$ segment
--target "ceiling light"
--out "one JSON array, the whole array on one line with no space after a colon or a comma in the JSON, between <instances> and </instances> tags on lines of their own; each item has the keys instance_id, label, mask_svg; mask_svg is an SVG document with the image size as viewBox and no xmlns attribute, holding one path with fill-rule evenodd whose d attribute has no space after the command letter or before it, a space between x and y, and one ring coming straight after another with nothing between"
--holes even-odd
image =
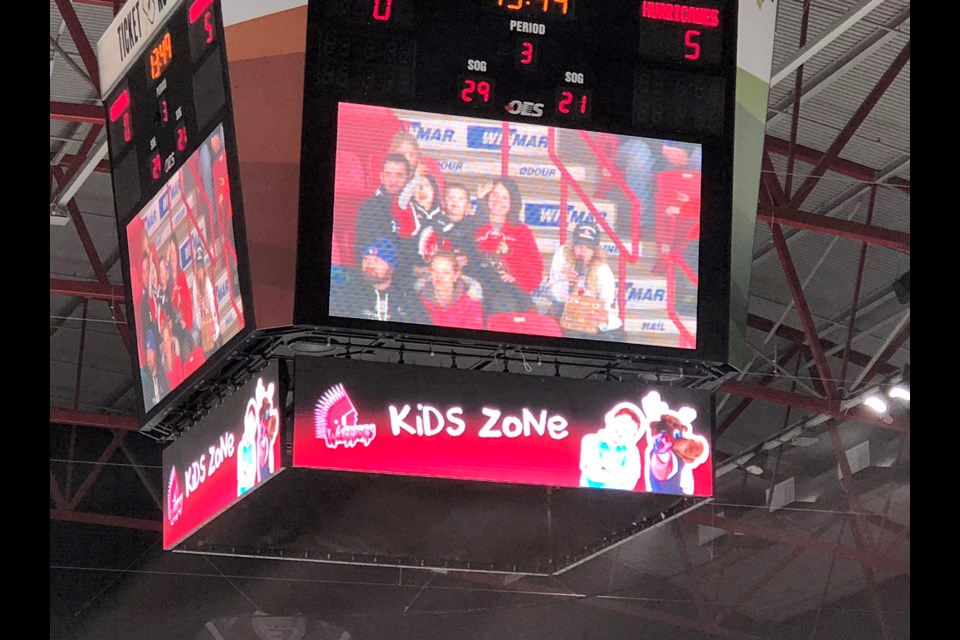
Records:
<instances>
[{"instance_id":1,"label":"ceiling light","mask_svg":"<svg viewBox=\"0 0 960 640\"><path fill-rule=\"evenodd\" d=\"M903 384L899 384L892 386L888 391L889 398L899 399L908 402L910 401L910 392L909 387Z\"/></svg>"},{"instance_id":2,"label":"ceiling light","mask_svg":"<svg viewBox=\"0 0 960 640\"><path fill-rule=\"evenodd\" d=\"M757 465L749 465L744 469L749 473L756 476L759 476L763 474L763 468Z\"/></svg>"},{"instance_id":3,"label":"ceiling light","mask_svg":"<svg viewBox=\"0 0 960 640\"><path fill-rule=\"evenodd\" d=\"M877 413L886 413L888 406L881 396L877 395L871 395L864 399L863 404L865 405Z\"/></svg>"}]
</instances>

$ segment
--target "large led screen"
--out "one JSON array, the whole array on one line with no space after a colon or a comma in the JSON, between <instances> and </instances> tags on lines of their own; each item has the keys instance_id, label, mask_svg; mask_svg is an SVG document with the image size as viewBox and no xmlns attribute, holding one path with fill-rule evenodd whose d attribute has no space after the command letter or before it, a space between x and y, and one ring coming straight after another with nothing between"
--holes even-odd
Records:
<instances>
[{"instance_id":1,"label":"large led screen","mask_svg":"<svg viewBox=\"0 0 960 640\"><path fill-rule=\"evenodd\" d=\"M547 486L576 487L707 497L713 494L713 460L711 446L713 399L707 392L630 383L573 380L548 376L522 375L307 357L295 360L296 377L293 464L298 467Z\"/></svg>"},{"instance_id":2,"label":"large led screen","mask_svg":"<svg viewBox=\"0 0 960 640\"><path fill-rule=\"evenodd\" d=\"M279 368L275 360L216 407L198 423L182 435L163 452L164 504L163 535L164 548L168 550L282 469L281 451L281 418L283 397L278 376Z\"/></svg>"},{"instance_id":3,"label":"large led screen","mask_svg":"<svg viewBox=\"0 0 960 640\"><path fill-rule=\"evenodd\" d=\"M233 226L233 214L223 128L220 124L130 223L126 230L139 369L142 385L144 410L148 412L176 388L244 327L243 303L241 299Z\"/></svg>"},{"instance_id":4,"label":"large led screen","mask_svg":"<svg viewBox=\"0 0 960 640\"><path fill-rule=\"evenodd\" d=\"M330 316L550 337L696 349L697 331L702 148L699 144L346 103L339 103L329 304Z\"/></svg>"}]
</instances>

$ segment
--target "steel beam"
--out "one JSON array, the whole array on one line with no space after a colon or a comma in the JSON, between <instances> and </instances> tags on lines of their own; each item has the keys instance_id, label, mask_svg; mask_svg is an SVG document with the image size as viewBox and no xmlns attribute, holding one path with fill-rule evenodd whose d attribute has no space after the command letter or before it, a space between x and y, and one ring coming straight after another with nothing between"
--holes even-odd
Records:
<instances>
[{"instance_id":1,"label":"steel beam","mask_svg":"<svg viewBox=\"0 0 960 640\"><path fill-rule=\"evenodd\" d=\"M64 509L68 511L73 511L86 494L105 466L105 463L111 458L126 436L128 432L122 431L113 431L114 438L107 446L83 482L77 490L70 498L68 503Z\"/></svg>"},{"instance_id":2,"label":"steel beam","mask_svg":"<svg viewBox=\"0 0 960 640\"><path fill-rule=\"evenodd\" d=\"M764 203L758 203L757 219L764 222L814 231L855 240L909 253L910 249L910 235L911 234L827 216Z\"/></svg>"},{"instance_id":3,"label":"steel beam","mask_svg":"<svg viewBox=\"0 0 960 640\"><path fill-rule=\"evenodd\" d=\"M840 153L892 83L902 69L910 59L910 43L908 42L901 51L876 85L863 101L850 120L814 167L796 193L791 195L789 206L798 209L822 177L838 157Z\"/></svg>"},{"instance_id":4,"label":"steel beam","mask_svg":"<svg viewBox=\"0 0 960 640\"><path fill-rule=\"evenodd\" d=\"M775 335L795 343L803 344L806 339L804 332L785 325L781 325L775 328ZM766 332L774 328L774 323L770 320L754 314L748 314L747 325L751 328ZM849 361L861 367L871 366L872 361L871 357L861 352L853 350L849 355ZM885 375L897 372L898 368L883 362L877 361L878 372ZM841 348L843 346L825 339L819 340L826 353L832 350Z\"/></svg>"},{"instance_id":5,"label":"steel beam","mask_svg":"<svg viewBox=\"0 0 960 640\"><path fill-rule=\"evenodd\" d=\"M860 182L873 183L878 179L878 170L841 158L835 158L829 169L832 172L852 178ZM793 154L796 159L808 164L817 165L824 157L825 153L803 145L795 144L793 148ZM790 152L790 142L770 135L765 135L764 150L780 156L788 156ZM911 192L911 184L909 180L893 176L885 182L890 186L908 194Z\"/></svg>"},{"instance_id":6,"label":"steel beam","mask_svg":"<svg viewBox=\"0 0 960 640\"><path fill-rule=\"evenodd\" d=\"M106 414L60 409L50 407L50 424L75 425L129 431L139 431L137 416L129 415Z\"/></svg>"},{"instance_id":7,"label":"steel beam","mask_svg":"<svg viewBox=\"0 0 960 640\"><path fill-rule=\"evenodd\" d=\"M98 282L105 285L109 284L105 269L99 257L88 230L77 205L72 200L67 203L67 207L79 237ZM111 305L111 311L117 323L117 328L128 350L132 353L134 348L124 314L119 305ZM62 173L54 166L53 171L59 183L62 179Z\"/></svg>"},{"instance_id":8,"label":"steel beam","mask_svg":"<svg viewBox=\"0 0 960 640\"><path fill-rule=\"evenodd\" d=\"M87 299L101 300L114 303L124 303L124 288L120 285L90 281L50 278L50 293L53 294L77 297Z\"/></svg>"},{"instance_id":9,"label":"steel beam","mask_svg":"<svg viewBox=\"0 0 960 640\"><path fill-rule=\"evenodd\" d=\"M855 406L845 410L825 399L812 397L750 383L732 380L728 380L718 387L718 391L744 397L797 408L824 416L860 422L899 432L909 432L909 419L896 418L889 416L881 416L861 406Z\"/></svg>"},{"instance_id":10,"label":"steel beam","mask_svg":"<svg viewBox=\"0 0 960 640\"><path fill-rule=\"evenodd\" d=\"M807 43L801 42L802 47L791 59L782 64L780 68L772 74L770 84L771 88L777 85L828 45L877 7L884 0L862 0L860 3L821 32L820 36L814 41Z\"/></svg>"},{"instance_id":11,"label":"steel beam","mask_svg":"<svg viewBox=\"0 0 960 640\"><path fill-rule=\"evenodd\" d=\"M100 83L97 57L84 31L70 0L54 0L81 57L90 79L99 92Z\"/></svg>"},{"instance_id":12,"label":"steel beam","mask_svg":"<svg viewBox=\"0 0 960 640\"><path fill-rule=\"evenodd\" d=\"M876 552L846 547L825 542L821 539L792 533L773 527L753 523L748 521L702 513L697 509L681 516L688 523L724 529L733 533L748 535L773 542L812 551L839 558L853 560L862 564L887 570L897 574L910 574L910 565Z\"/></svg>"},{"instance_id":13,"label":"steel beam","mask_svg":"<svg viewBox=\"0 0 960 640\"><path fill-rule=\"evenodd\" d=\"M92 124L105 125L105 120L102 106L97 105L93 105L70 103L55 101L50 101L50 116L51 120Z\"/></svg>"},{"instance_id":14,"label":"steel beam","mask_svg":"<svg viewBox=\"0 0 960 640\"><path fill-rule=\"evenodd\" d=\"M807 344L813 354L821 380L827 392L827 397L833 405L838 395L831 370L828 363L811 314L794 264L781 229L779 225L773 224L771 228L775 245L789 285L807 340Z\"/></svg>"},{"instance_id":15,"label":"steel beam","mask_svg":"<svg viewBox=\"0 0 960 640\"><path fill-rule=\"evenodd\" d=\"M162 521L123 517L56 509L50 509L50 520L57 520L116 527L162 532Z\"/></svg>"}]
</instances>

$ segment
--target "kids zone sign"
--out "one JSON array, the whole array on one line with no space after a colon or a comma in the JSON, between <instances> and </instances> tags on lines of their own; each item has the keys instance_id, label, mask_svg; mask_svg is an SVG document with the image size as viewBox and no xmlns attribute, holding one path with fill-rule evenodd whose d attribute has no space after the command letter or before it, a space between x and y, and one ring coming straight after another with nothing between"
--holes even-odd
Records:
<instances>
[{"instance_id":1,"label":"kids zone sign","mask_svg":"<svg viewBox=\"0 0 960 640\"><path fill-rule=\"evenodd\" d=\"M163 473L165 493L163 525L163 549L170 549L236 502L247 493L277 473L281 466L280 411L281 398L278 380L278 363L273 362L240 388L227 397L200 422L183 434L163 452Z\"/></svg>"},{"instance_id":2,"label":"kids zone sign","mask_svg":"<svg viewBox=\"0 0 960 640\"><path fill-rule=\"evenodd\" d=\"M570 380L557 377L471 371L325 358L296 358L296 375L293 465L297 467L548 486L577 487L709 497L713 494L712 432L714 411L712 395L702 391L617 382Z\"/></svg>"}]
</instances>

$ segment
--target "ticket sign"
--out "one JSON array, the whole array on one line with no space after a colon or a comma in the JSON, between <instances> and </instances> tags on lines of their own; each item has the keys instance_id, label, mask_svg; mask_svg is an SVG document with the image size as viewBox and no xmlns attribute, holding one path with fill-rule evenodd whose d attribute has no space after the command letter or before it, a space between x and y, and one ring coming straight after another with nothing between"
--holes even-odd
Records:
<instances>
[{"instance_id":1,"label":"ticket sign","mask_svg":"<svg viewBox=\"0 0 960 640\"><path fill-rule=\"evenodd\" d=\"M293 464L297 467L481 481L708 497L713 493L712 427L714 414L712 395L700 391L622 382L572 380L548 376L523 375L421 367L411 376L411 366L325 358L300 358L295 361L296 375Z\"/></svg>"},{"instance_id":2,"label":"ticket sign","mask_svg":"<svg viewBox=\"0 0 960 640\"><path fill-rule=\"evenodd\" d=\"M275 361L226 398L196 425L182 435L163 452L163 473L165 493L163 527L163 549L170 549L281 470L280 412L282 399L280 390L278 365Z\"/></svg>"}]
</instances>

